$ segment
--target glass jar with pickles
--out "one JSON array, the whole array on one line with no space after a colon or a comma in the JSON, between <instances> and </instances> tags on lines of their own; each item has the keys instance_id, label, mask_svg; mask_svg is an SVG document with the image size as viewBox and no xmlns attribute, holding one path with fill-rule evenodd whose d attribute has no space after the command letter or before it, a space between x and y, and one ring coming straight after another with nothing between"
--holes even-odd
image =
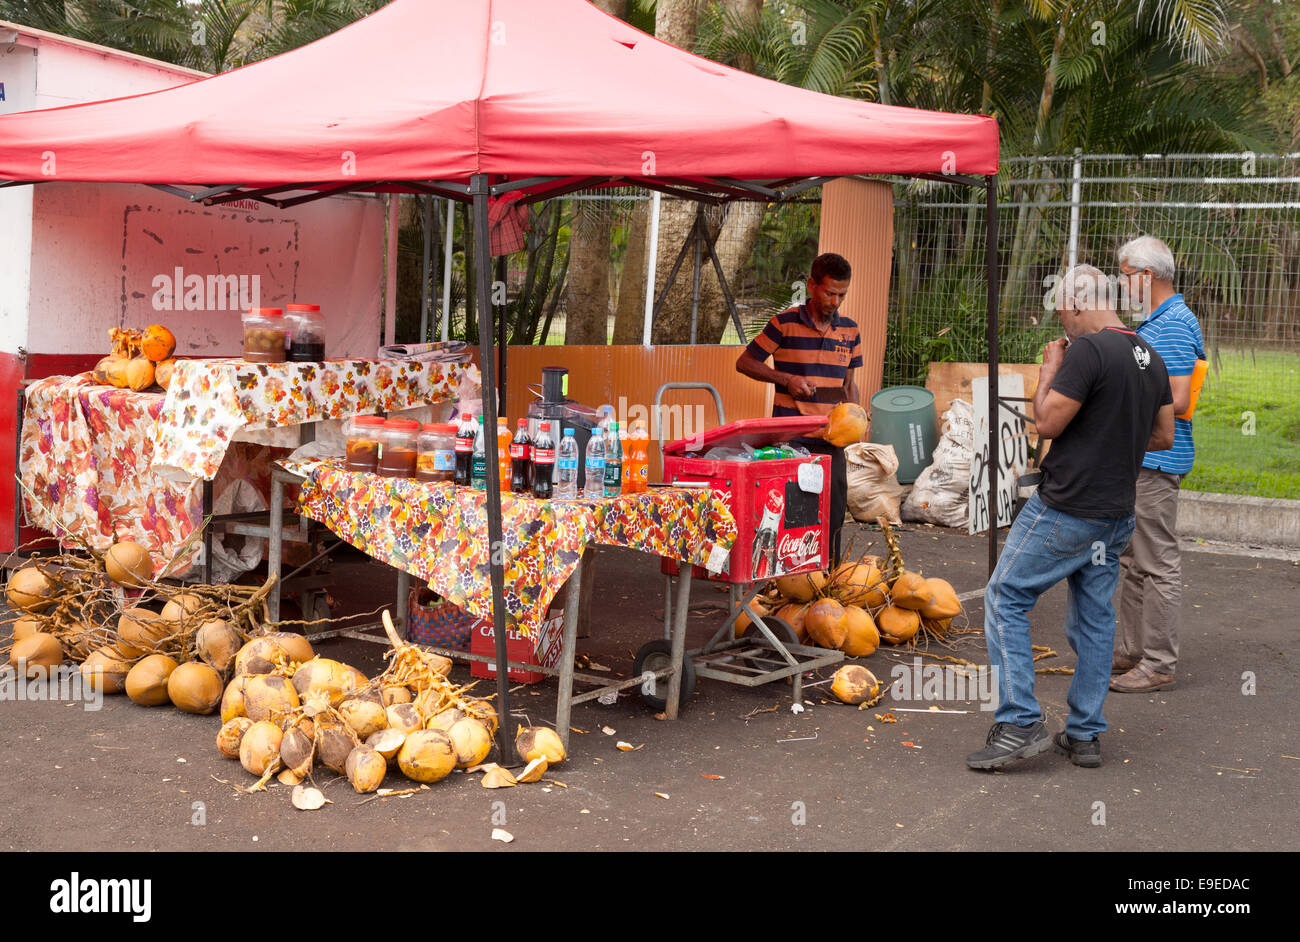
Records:
<instances>
[{"instance_id":1,"label":"glass jar with pickles","mask_svg":"<svg viewBox=\"0 0 1300 942\"><path fill-rule=\"evenodd\" d=\"M269 363L285 361L289 327L280 308L252 308L242 315L243 337L243 357L245 361Z\"/></svg>"},{"instance_id":2,"label":"glass jar with pickles","mask_svg":"<svg viewBox=\"0 0 1300 942\"><path fill-rule=\"evenodd\" d=\"M386 420L377 416L355 416L348 420L345 427L346 445L345 469L349 471L375 473L378 464L381 434Z\"/></svg>"},{"instance_id":3,"label":"glass jar with pickles","mask_svg":"<svg viewBox=\"0 0 1300 942\"><path fill-rule=\"evenodd\" d=\"M380 476L415 478L418 453L418 441L421 425L418 421L402 419L387 419L381 431L379 460L376 470Z\"/></svg>"}]
</instances>

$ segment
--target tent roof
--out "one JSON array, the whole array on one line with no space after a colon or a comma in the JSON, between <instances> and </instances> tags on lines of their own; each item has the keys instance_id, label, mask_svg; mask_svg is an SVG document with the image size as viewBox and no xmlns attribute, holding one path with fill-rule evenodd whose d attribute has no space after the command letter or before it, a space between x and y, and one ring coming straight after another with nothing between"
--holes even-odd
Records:
<instances>
[{"instance_id":1,"label":"tent roof","mask_svg":"<svg viewBox=\"0 0 1300 942\"><path fill-rule=\"evenodd\" d=\"M582 0L397 0L372 15L303 48L187 85L144 95L0 117L0 179L29 182L57 180L246 186L284 190L295 183L325 190L413 190L463 195L470 174L487 172L493 180L547 177L530 188L534 196L602 181L696 185L730 196L758 194L718 180L761 180L778 187L796 180L867 173L988 174L997 172L997 123L990 117L947 114L848 100L787 86L713 63L648 36ZM432 191L409 185L419 180L438 184Z\"/></svg>"}]
</instances>

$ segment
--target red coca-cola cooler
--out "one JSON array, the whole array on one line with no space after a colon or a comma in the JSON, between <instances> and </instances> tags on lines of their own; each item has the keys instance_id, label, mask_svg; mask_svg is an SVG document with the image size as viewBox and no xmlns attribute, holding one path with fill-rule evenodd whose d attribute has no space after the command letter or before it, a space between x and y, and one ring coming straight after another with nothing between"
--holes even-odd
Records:
<instances>
[{"instance_id":1,"label":"red coca-cola cooler","mask_svg":"<svg viewBox=\"0 0 1300 942\"><path fill-rule=\"evenodd\" d=\"M692 575L742 585L784 575L824 569L829 566L830 456L817 454L789 459L747 460L721 460L701 457L718 446L739 449L745 444L757 449L807 436L823 428L828 420L820 415L739 420L716 427L700 436L663 445L664 484L708 486L730 509L737 525L738 537L721 572L715 575L696 565ZM664 557L661 570L670 575L677 575L678 563Z\"/></svg>"}]
</instances>

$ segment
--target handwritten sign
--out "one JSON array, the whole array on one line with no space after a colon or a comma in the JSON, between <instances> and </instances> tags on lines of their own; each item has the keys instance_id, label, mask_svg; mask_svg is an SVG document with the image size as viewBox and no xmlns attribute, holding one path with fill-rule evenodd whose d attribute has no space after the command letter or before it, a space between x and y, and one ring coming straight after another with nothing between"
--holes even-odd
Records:
<instances>
[{"instance_id":1,"label":"handwritten sign","mask_svg":"<svg viewBox=\"0 0 1300 942\"><path fill-rule=\"evenodd\" d=\"M1016 496L1015 480L1027 470L1029 442L1025 420L1009 411L1010 406L1023 413L1027 404L1013 401L1000 404L998 420L998 451L996 520L999 527L1010 525ZM972 534L988 530L989 524L989 438L988 377L974 377L971 382L975 423L974 454L971 464L969 497L968 532ZM1024 379L1019 374L999 373L999 397L1015 399L1024 395Z\"/></svg>"}]
</instances>

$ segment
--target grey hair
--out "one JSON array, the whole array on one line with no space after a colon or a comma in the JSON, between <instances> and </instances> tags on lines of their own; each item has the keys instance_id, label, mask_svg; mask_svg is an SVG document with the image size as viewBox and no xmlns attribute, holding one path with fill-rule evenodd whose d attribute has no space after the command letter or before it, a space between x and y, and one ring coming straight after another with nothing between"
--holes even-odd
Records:
<instances>
[{"instance_id":1,"label":"grey hair","mask_svg":"<svg viewBox=\"0 0 1300 942\"><path fill-rule=\"evenodd\" d=\"M1083 311L1114 309L1114 290L1112 284L1105 274L1095 267L1087 264L1079 264L1067 270L1058 283L1056 294L1056 305L1058 309L1069 309Z\"/></svg>"},{"instance_id":2,"label":"grey hair","mask_svg":"<svg viewBox=\"0 0 1300 942\"><path fill-rule=\"evenodd\" d=\"M1176 268L1173 254L1169 247L1161 240L1152 236L1140 236L1125 243L1117 252L1117 260L1121 266L1126 262L1137 271L1150 270L1155 280L1172 281L1176 273Z\"/></svg>"}]
</instances>

